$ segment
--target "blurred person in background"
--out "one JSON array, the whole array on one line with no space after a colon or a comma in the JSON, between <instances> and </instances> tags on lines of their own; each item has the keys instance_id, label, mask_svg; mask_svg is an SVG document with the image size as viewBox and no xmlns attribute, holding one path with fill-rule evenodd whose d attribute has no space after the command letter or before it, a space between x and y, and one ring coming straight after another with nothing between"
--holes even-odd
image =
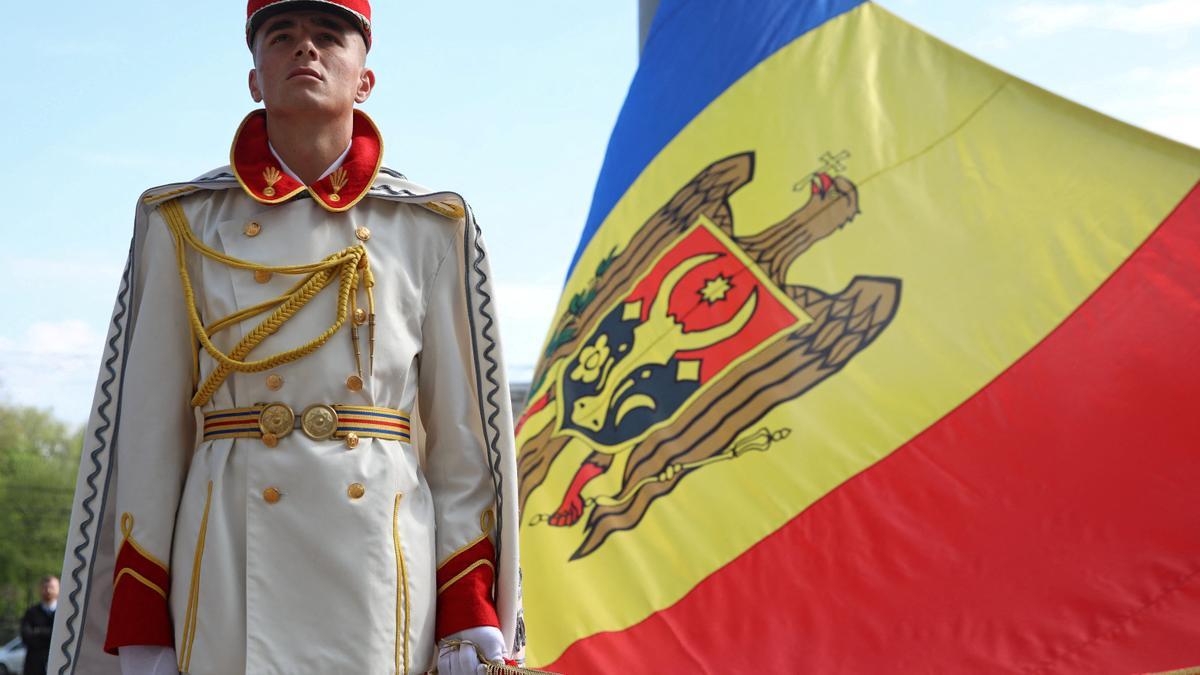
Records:
<instances>
[{"instance_id":1,"label":"blurred person in background","mask_svg":"<svg viewBox=\"0 0 1200 675\"><path fill-rule=\"evenodd\" d=\"M21 639L26 648L26 653L23 671L24 675L46 675L53 623L58 602L59 588L59 579L55 576L49 575L42 578L39 583L40 602L31 606L25 613L20 623L20 633Z\"/></svg>"}]
</instances>

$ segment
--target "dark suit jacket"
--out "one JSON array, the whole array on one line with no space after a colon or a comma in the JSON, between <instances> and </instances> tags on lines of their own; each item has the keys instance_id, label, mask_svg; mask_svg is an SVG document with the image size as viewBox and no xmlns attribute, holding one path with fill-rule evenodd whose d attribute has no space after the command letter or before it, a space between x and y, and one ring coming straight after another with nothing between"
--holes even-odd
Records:
<instances>
[{"instance_id":1,"label":"dark suit jacket","mask_svg":"<svg viewBox=\"0 0 1200 675\"><path fill-rule=\"evenodd\" d=\"M26 654L23 671L24 675L45 675L46 671L54 617L54 611L48 611L39 603L29 608L22 619L20 630L21 638L26 648Z\"/></svg>"}]
</instances>

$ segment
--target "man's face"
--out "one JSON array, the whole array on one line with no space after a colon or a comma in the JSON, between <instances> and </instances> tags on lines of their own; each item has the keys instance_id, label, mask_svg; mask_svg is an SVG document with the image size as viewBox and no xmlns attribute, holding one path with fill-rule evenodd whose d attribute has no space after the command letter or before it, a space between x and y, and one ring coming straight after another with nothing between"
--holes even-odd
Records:
<instances>
[{"instance_id":1,"label":"man's face","mask_svg":"<svg viewBox=\"0 0 1200 675\"><path fill-rule=\"evenodd\" d=\"M250 91L255 102L263 102L269 110L282 113L313 113L344 114L356 104L366 101L374 84L374 74L365 68L366 46L361 34L346 20L336 13L307 10L282 13L266 20L254 36L255 69L250 72Z\"/></svg>"},{"instance_id":2,"label":"man's face","mask_svg":"<svg viewBox=\"0 0 1200 675\"><path fill-rule=\"evenodd\" d=\"M42 583L41 588L41 595L43 602L48 603L55 601L58 597L59 593L59 580L52 578Z\"/></svg>"}]
</instances>

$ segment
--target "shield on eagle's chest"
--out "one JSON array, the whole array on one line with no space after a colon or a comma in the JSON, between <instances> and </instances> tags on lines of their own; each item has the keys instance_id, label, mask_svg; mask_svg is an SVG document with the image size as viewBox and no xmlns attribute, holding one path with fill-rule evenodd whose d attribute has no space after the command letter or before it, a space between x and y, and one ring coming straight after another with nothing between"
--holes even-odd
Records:
<instances>
[{"instance_id":1,"label":"shield on eagle's chest","mask_svg":"<svg viewBox=\"0 0 1200 675\"><path fill-rule=\"evenodd\" d=\"M771 282L738 246L703 216L652 262L632 286L631 291L612 305L568 360L558 379L558 431L583 439L592 449L613 454L629 447L657 428L671 423L694 398L725 371L811 318Z\"/></svg>"}]
</instances>

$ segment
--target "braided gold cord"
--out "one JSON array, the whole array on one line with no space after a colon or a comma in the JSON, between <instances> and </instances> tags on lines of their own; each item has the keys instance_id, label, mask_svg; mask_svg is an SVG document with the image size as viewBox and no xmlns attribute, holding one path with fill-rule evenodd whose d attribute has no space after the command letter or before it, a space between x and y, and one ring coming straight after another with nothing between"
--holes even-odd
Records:
<instances>
[{"instance_id":1,"label":"braided gold cord","mask_svg":"<svg viewBox=\"0 0 1200 675\"><path fill-rule=\"evenodd\" d=\"M252 317L263 313L277 306L288 299L291 295L297 292L311 278L311 274L302 279L283 294L275 298L253 306L246 308L208 325L206 329L210 336L230 326Z\"/></svg>"},{"instance_id":2,"label":"braided gold cord","mask_svg":"<svg viewBox=\"0 0 1200 675\"><path fill-rule=\"evenodd\" d=\"M242 361L250 351L270 335L274 333L304 305L332 280L332 272L322 271L301 289L301 293L293 296L241 340L227 356L202 335L202 342L206 350L219 362L217 366L201 386L193 398L193 405L200 406L207 402L220 384L234 371L247 373L262 372L297 360L311 353L324 344L344 323L344 300L339 298L338 320L320 336L300 347L255 361Z\"/></svg>"},{"instance_id":3,"label":"braided gold cord","mask_svg":"<svg viewBox=\"0 0 1200 675\"><path fill-rule=\"evenodd\" d=\"M211 324L205 329L210 337L223 329L264 312L275 307L286 300L290 295L298 290L311 277L306 277L296 284L283 295L256 305L244 309ZM195 330L189 320L189 330L192 353L193 370L192 385L194 389L199 383L199 358L200 342L196 335Z\"/></svg>"},{"instance_id":4,"label":"braided gold cord","mask_svg":"<svg viewBox=\"0 0 1200 675\"><path fill-rule=\"evenodd\" d=\"M346 322L352 300L352 294L357 287L360 273L369 285L371 278L365 249L360 245L347 248L316 263L306 265L268 266L242 260L212 249L199 240L191 229L181 206L175 199L158 206L174 239L178 267L192 335L218 364L197 390L191 401L192 406L201 406L208 402L217 389L232 372L251 373L264 371L304 358L325 344ZM202 324L196 304L195 294L186 265L187 246L211 259L236 269L306 276L286 293L272 300L241 310L206 327ZM266 338L274 333L332 281L336 276L339 280L336 319L324 332L303 345L258 360L246 361L245 357ZM231 325L266 312L273 308L271 314L249 333L226 355L210 340L213 334Z\"/></svg>"},{"instance_id":5,"label":"braided gold cord","mask_svg":"<svg viewBox=\"0 0 1200 675\"><path fill-rule=\"evenodd\" d=\"M305 279L293 289L286 294L251 307L245 308L235 313L209 324L205 328L207 332L211 336L231 326L275 308L284 302L300 289L304 284L310 281L311 277Z\"/></svg>"},{"instance_id":6,"label":"braided gold cord","mask_svg":"<svg viewBox=\"0 0 1200 675\"><path fill-rule=\"evenodd\" d=\"M145 197L143 201L147 204L153 204L156 202L174 198L193 192L200 189L194 186L185 186L164 193L149 195Z\"/></svg>"}]
</instances>

